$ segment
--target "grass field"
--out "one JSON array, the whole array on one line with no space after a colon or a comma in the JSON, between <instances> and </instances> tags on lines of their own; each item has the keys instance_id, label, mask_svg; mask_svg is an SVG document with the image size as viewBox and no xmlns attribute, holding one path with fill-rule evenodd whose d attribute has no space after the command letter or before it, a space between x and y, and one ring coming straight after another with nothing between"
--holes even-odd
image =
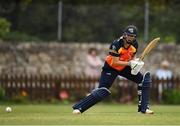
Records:
<instances>
[{"instance_id":1,"label":"grass field","mask_svg":"<svg viewBox=\"0 0 180 126\"><path fill-rule=\"evenodd\" d=\"M132 125L180 125L180 106L171 106L159 105L155 105L151 107L155 111L155 115L148 115L137 113L136 110L137 107L134 105L127 105L109 104L107 105L103 104L99 104L95 106L89 110L87 112L80 115L73 115L72 112L71 105L64 105L58 104L60 105L11 105L12 109L13 107L13 112L9 113L6 113L5 110L6 105L0 105L0 125L10 125L14 124L19 125L51 125L49 124L58 125L127 125L125 124Z\"/></svg>"}]
</instances>

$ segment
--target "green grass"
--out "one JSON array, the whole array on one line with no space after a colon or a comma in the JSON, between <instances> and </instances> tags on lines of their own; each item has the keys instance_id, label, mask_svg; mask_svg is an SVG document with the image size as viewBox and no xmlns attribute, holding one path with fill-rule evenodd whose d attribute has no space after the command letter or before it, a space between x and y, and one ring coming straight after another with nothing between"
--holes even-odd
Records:
<instances>
[{"instance_id":1,"label":"green grass","mask_svg":"<svg viewBox=\"0 0 180 126\"><path fill-rule=\"evenodd\" d=\"M141 114L136 112L137 107L134 105L127 105L109 104L107 105L103 104L99 104L90 109L86 112L80 115L73 115L72 112L71 105L64 105L58 104L60 105L11 105L12 109L13 107L13 112L9 113L6 113L5 110L6 105L0 105L0 125L10 125L15 124L20 125L35 125L33 124L40 125L48 125L52 124L57 125L92 125L126 125L124 124L133 125L176 125L180 124L180 106L173 106L157 105L150 107L155 111L155 115L149 115Z\"/></svg>"}]
</instances>

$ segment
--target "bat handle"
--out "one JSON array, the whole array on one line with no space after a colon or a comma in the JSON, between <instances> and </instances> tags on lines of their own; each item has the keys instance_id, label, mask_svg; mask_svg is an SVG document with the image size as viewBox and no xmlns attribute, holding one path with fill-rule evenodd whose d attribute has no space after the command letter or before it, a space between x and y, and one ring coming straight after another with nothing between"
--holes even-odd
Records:
<instances>
[{"instance_id":1,"label":"bat handle","mask_svg":"<svg viewBox=\"0 0 180 126\"><path fill-rule=\"evenodd\" d=\"M139 60L142 61L144 58L145 57L140 56Z\"/></svg>"}]
</instances>

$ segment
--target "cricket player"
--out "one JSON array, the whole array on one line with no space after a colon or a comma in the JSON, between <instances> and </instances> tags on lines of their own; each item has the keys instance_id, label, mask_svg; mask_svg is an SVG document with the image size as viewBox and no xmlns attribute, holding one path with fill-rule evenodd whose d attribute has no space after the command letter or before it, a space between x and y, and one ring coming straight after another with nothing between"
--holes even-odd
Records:
<instances>
[{"instance_id":1,"label":"cricket player","mask_svg":"<svg viewBox=\"0 0 180 126\"><path fill-rule=\"evenodd\" d=\"M109 49L109 53L106 58L105 61L104 65L102 69L101 75L98 88L93 90L89 95L77 103L72 107L73 109L73 114L80 114L82 113L97 103L101 101L110 94L109 88L112 86L113 82L116 78L119 75L128 79L138 84L138 98L139 102L138 107L138 112L140 112L146 114L151 114L155 113L153 111L149 109L149 92L151 81L151 77L150 72L146 72L143 75L140 71L144 64L145 63L134 56L137 52L138 47L137 36L137 29L134 25L130 25L126 27L122 36L112 42Z\"/></svg>"}]
</instances>

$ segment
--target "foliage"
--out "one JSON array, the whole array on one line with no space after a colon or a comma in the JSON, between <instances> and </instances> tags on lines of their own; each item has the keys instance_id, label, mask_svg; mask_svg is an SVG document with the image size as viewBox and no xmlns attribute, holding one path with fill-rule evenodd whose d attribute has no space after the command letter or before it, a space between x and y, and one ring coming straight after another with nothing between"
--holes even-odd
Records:
<instances>
[{"instance_id":1,"label":"foliage","mask_svg":"<svg viewBox=\"0 0 180 126\"><path fill-rule=\"evenodd\" d=\"M8 41L22 41L20 42L25 41L38 41L42 40L37 37L31 36L25 33L21 33L16 31L15 32L11 32L7 34L6 35L3 39L3 40Z\"/></svg>"},{"instance_id":2,"label":"foliage","mask_svg":"<svg viewBox=\"0 0 180 126\"><path fill-rule=\"evenodd\" d=\"M14 104L25 103L29 103L28 97L25 97L20 95L16 95L12 97L11 102L16 103Z\"/></svg>"},{"instance_id":3,"label":"foliage","mask_svg":"<svg viewBox=\"0 0 180 126\"><path fill-rule=\"evenodd\" d=\"M28 6L27 9L23 10L19 12L19 20L20 22L18 24L17 30L27 34L29 34L33 36L37 36L43 40L52 40L56 39L57 33L57 6L53 4L32 4Z\"/></svg>"},{"instance_id":4,"label":"foliage","mask_svg":"<svg viewBox=\"0 0 180 126\"><path fill-rule=\"evenodd\" d=\"M94 5L90 6L86 5L76 5L78 6L70 5L66 5L64 8L63 12L68 14L63 16L63 40L66 41L85 41L83 40L90 41L94 41L109 42L118 37L122 34L124 27L129 24L134 24L138 26L140 30L138 31L142 34L142 28L143 16L138 14L139 11L142 11L142 8L135 5L131 6L131 9L127 6L123 5Z\"/></svg>"},{"instance_id":5,"label":"foliage","mask_svg":"<svg viewBox=\"0 0 180 126\"><path fill-rule=\"evenodd\" d=\"M108 42L120 36L125 26L129 24L135 24L139 29L139 36L141 40L143 38L144 22L144 0L140 0L135 2L132 0L98 0L94 1L88 0L60 0L63 2L62 15L62 41L80 41L78 42L93 41ZM18 0L14 1L6 0L2 0L0 6L0 16L5 18L12 23L11 30L16 31L41 38L43 40L54 40L57 38L58 18L58 0L48 0L44 1L40 0ZM149 9L150 13L149 20L149 39L160 36L162 41L167 42L175 41L176 42L180 42L180 30L179 28L180 24L179 19L180 1L176 0L166 1L168 0L149 0L150 5Z\"/></svg>"},{"instance_id":6,"label":"foliage","mask_svg":"<svg viewBox=\"0 0 180 126\"><path fill-rule=\"evenodd\" d=\"M5 91L0 85L0 101L4 100L5 98Z\"/></svg>"},{"instance_id":7,"label":"foliage","mask_svg":"<svg viewBox=\"0 0 180 126\"><path fill-rule=\"evenodd\" d=\"M180 104L180 90L176 89L171 89L173 90L168 89L170 90L165 90L164 93L163 100L164 98L164 103L171 104Z\"/></svg>"},{"instance_id":8,"label":"foliage","mask_svg":"<svg viewBox=\"0 0 180 126\"><path fill-rule=\"evenodd\" d=\"M10 22L9 22L4 18L0 18L0 39L4 38L9 32L10 30Z\"/></svg>"},{"instance_id":9,"label":"foliage","mask_svg":"<svg viewBox=\"0 0 180 126\"><path fill-rule=\"evenodd\" d=\"M16 31L10 31L10 29L11 23L4 18L0 18L0 39L7 41L38 41L42 40L37 37L32 36L25 33L23 33Z\"/></svg>"}]
</instances>

